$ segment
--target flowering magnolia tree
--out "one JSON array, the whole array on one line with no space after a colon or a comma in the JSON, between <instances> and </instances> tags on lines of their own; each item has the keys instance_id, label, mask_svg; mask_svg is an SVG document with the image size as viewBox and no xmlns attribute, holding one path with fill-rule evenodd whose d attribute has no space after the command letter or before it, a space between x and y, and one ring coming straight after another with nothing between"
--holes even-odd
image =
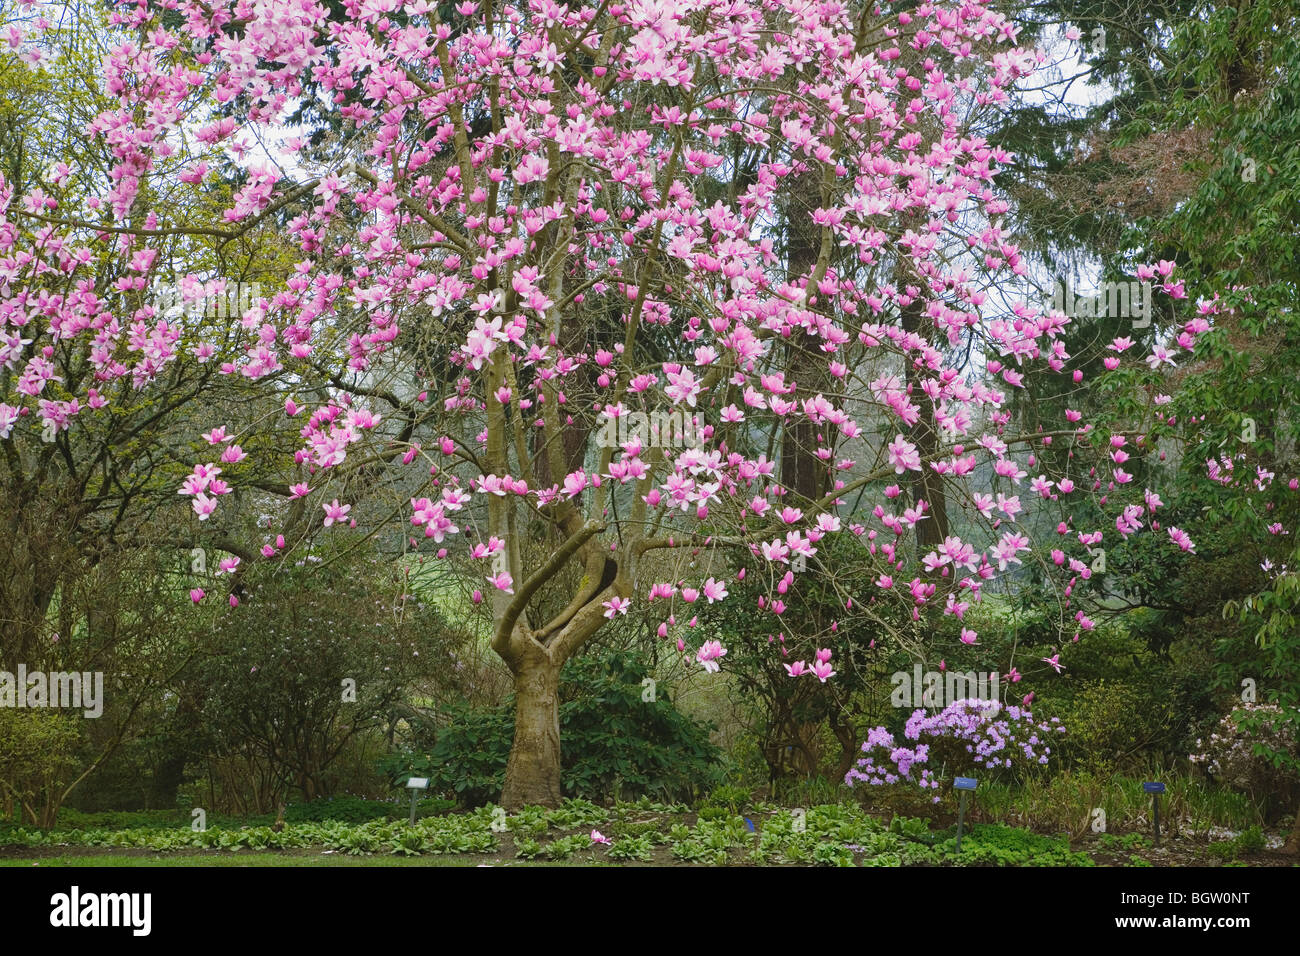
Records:
<instances>
[{"instance_id":1,"label":"flowering magnolia tree","mask_svg":"<svg viewBox=\"0 0 1300 956\"><path fill-rule=\"evenodd\" d=\"M726 657L722 642L692 640L692 605L726 600L732 575L771 582L757 613L782 619L791 573L816 569L826 535L853 534L872 566L857 604L899 604L919 629L933 612L957 615L1033 555L1060 574L1062 646L1092 625L1070 596L1104 538L1144 531L1161 501L1129 487L1160 397L1141 392L1133 421L1101 436L1075 412L1049 430L1017 431L1007 397L1031 376L1073 375L1060 334L1070 320L1033 291L992 182L1008 157L980 134L1042 55L1015 47L1015 26L978 2L915 5L907 12L833 0L684 0L486 2L142 0L116 4L101 84L115 101L84 132L112 147L112 170L62 168L24 191L0 179L0 444L66 434L114 413L108 387L167 395L173 363L201 361L285 409L274 421L233 408L195 408L193 472L179 484L195 528L226 528L239 508L261 514L265 538L219 562L234 580L253 560L286 560L320 534L360 538L400 525L403 549L473 570L472 602L492 618L492 646L515 678L516 730L502 801L508 807L560 800L559 668L611 619L635 611L709 671ZM258 264L259 296L219 326L139 298L160 282L175 283L184 302L201 300L221 265L172 276L159 248L183 240L225 250L271 231L276 241ZM833 623L786 667L791 679L833 681L841 632ZM1041 474L1033 450L1054 441L1108 456L1092 474ZM1056 537L1037 544L1019 520L1023 493L1063 509ZM1209 303L1145 359L1153 368L1193 343L1216 309ZM37 71L47 28L32 6L9 41ZM1113 527L1075 527L1070 503L1089 495L1118 515ZM248 468L266 469L286 426L297 431L296 450L274 459L280 477L240 487ZM1176 300L1184 295L1164 262L1136 270ZM160 200L181 191L223 198L217 213ZM981 530L970 541L953 534L949 515L959 504ZM998 280L1020 284L1024 295L1008 304L985 293ZM1169 528L1167 547L1192 549L1188 536ZM1113 361L1142 361L1117 339Z\"/></svg>"}]
</instances>

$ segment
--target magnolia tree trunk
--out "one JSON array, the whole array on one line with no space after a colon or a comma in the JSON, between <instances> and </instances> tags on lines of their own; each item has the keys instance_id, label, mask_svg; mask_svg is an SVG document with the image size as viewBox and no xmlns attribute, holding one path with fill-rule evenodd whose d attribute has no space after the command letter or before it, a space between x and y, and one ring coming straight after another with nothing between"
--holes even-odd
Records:
<instances>
[{"instance_id":1,"label":"magnolia tree trunk","mask_svg":"<svg viewBox=\"0 0 1300 956\"><path fill-rule=\"evenodd\" d=\"M562 666L606 621L603 602L614 596L630 592L629 579L619 574L619 564L606 558L602 547L583 548L603 526L596 522L581 523L573 519L567 526L568 540L526 578L508 602L498 595L497 631L491 645L513 674L515 695L515 731L500 802L502 807L512 812L530 804L556 808L562 800L562 772L559 719L559 679ZM586 574L569 604L555 619L537 628L530 627L523 609L539 588L580 551L583 555ZM512 567L521 568L516 542L512 540Z\"/></svg>"},{"instance_id":2,"label":"magnolia tree trunk","mask_svg":"<svg viewBox=\"0 0 1300 956\"><path fill-rule=\"evenodd\" d=\"M500 804L511 812L527 805L556 806L561 802L561 757L558 709L559 666L545 659L533 659L523 663L515 675L515 731Z\"/></svg>"}]
</instances>

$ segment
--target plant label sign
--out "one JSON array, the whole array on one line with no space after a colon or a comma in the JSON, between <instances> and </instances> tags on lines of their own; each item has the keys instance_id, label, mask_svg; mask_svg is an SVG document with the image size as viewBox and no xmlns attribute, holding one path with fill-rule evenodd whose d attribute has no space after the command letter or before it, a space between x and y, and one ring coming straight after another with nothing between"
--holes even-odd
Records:
<instances>
[{"instance_id":1,"label":"plant label sign","mask_svg":"<svg viewBox=\"0 0 1300 956\"><path fill-rule=\"evenodd\" d=\"M410 777L406 785L408 789L417 790L424 790L428 788L429 782L428 778L414 777Z\"/></svg>"},{"instance_id":2,"label":"plant label sign","mask_svg":"<svg viewBox=\"0 0 1300 956\"><path fill-rule=\"evenodd\" d=\"M954 781L954 788L960 790L975 790L978 782L975 778L957 777Z\"/></svg>"},{"instance_id":3,"label":"plant label sign","mask_svg":"<svg viewBox=\"0 0 1300 956\"><path fill-rule=\"evenodd\" d=\"M1154 794L1166 792L1166 785L1162 782L1143 782L1143 788L1145 792Z\"/></svg>"}]
</instances>

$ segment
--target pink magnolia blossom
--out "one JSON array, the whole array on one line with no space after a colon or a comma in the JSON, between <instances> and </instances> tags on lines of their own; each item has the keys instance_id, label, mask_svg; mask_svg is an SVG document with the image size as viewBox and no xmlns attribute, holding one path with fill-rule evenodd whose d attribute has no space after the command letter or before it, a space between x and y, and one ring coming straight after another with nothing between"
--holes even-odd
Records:
<instances>
[{"instance_id":1,"label":"pink magnolia blossom","mask_svg":"<svg viewBox=\"0 0 1300 956\"><path fill-rule=\"evenodd\" d=\"M602 606L606 608L604 616L611 619L617 615L625 615L631 605L631 600L627 598L614 597L611 600L604 602Z\"/></svg>"},{"instance_id":2,"label":"pink magnolia blossom","mask_svg":"<svg viewBox=\"0 0 1300 956\"><path fill-rule=\"evenodd\" d=\"M718 660L727 654L727 650L723 648L720 641L705 641L697 652L696 659L704 668L708 672L719 672Z\"/></svg>"},{"instance_id":3,"label":"pink magnolia blossom","mask_svg":"<svg viewBox=\"0 0 1300 956\"><path fill-rule=\"evenodd\" d=\"M812 666L812 673L818 678L821 683L825 683L830 678L836 674L831 665L828 661L817 661Z\"/></svg>"},{"instance_id":4,"label":"pink magnolia blossom","mask_svg":"<svg viewBox=\"0 0 1300 956\"><path fill-rule=\"evenodd\" d=\"M340 505L338 499L335 499L327 504L322 504L322 508L325 513L325 517L323 521L323 525L328 527L336 522L341 522L347 515L351 509L351 505Z\"/></svg>"}]
</instances>

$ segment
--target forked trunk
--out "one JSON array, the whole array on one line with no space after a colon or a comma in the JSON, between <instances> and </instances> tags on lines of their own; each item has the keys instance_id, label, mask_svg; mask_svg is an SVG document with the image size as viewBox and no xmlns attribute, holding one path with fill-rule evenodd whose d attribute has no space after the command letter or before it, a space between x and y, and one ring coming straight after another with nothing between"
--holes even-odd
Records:
<instances>
[{"instance_id":1,"label":"forked trunk","mask_svg":"<svg viewBox=\"0 0 1300 956\"><path fill-rule=\"evenodd\" d=\"M569 538L528 581L509 604L499 609L497 629L492 646L514 676L515 706L515 731L500 802L502 807L512 812L528 805L557 808L562 800L562 772L559 715L559 684L561 668L606 622L605 610L607 597L631 594L631 587L613 588L620 566L597 551L587 565L583 588L550 627L535 632L519 619L522 607L543 580L555 573L604 526L591 521L568 529Z\"/></svg>"},{"instance_id":2,"label":"forked trunk","mask_svg":"<svg viewBox=\"0 0 1300 956\"><path fill-rule=\"evenodd\" d=\"M524 661L515 677L515 734L509 757L500 806L513 812L529 804L551 808L558 807L561 801L561 757L558 712L559 667L542 660Z\"/></svg>"}]
</instances>

